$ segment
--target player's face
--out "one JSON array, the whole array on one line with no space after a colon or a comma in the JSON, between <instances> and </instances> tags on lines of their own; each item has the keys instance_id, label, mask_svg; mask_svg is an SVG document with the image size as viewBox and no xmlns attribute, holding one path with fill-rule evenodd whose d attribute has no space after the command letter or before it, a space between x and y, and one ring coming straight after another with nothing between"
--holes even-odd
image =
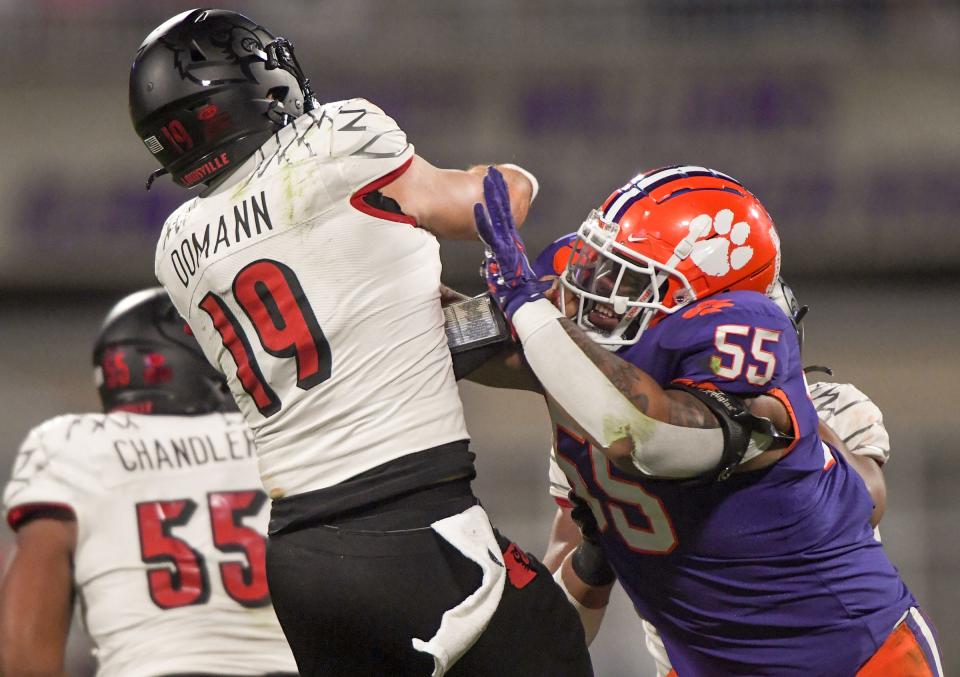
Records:
<instances>
[{"instance_id":1,"label":"player's face","mask_svg":"<svg viewBox=\"0 0 960 677\"><path fill-rule=\"evenodd\" d=\"M639 298L649 284L649 278L624 268L614 260L598 256L597 252L591 249L587 255L575 256L571 266L573 283L580 289L595 295L613 299L617 297ZM597 329L607 332L615 330L626 313L626 309L615 308L615 304L592 300L587 300L584 311L587 322Z\"/></svg>"}]
</instances>

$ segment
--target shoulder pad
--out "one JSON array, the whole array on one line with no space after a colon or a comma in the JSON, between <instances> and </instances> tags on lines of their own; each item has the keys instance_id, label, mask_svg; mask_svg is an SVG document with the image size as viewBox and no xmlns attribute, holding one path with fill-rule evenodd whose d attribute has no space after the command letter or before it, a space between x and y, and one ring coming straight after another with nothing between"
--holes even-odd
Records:
<instances>
[{"instance_id":1,"label":"shoulder pad","mask_svg":"<svg viewBox=\"0 0 960 677\"><path fill-rule=\"evenodd\" d=\"M197 197L183 203L165 220L157 246L155 254L155 273L159 271L159 267L166 253L168 244L178 241L176 237L186 223L187 216L196 205Z\"/></svg>"},{"instance_id":2,"label":"shoulder pad","mask_svg":"<svg viewBox=\"0 0 960 677\"><path fill-rule=\"evenodd\" d=\"M331 155L335 157L386 158L397 157L403 154L409 145L405 134L399 127L396 122L375 105L364 99L351 99L332 106L329 111L332 127Z\"/></svg>"},{"instance_id":3,"label":"shoulder pad","mask_svg":"<svg viewBox=\"0 0 960 677\"><path fill-rule=\"evenodd\" d=\"M793 330L789 319L768 297L756 292L728 292L697 301L677 311L663 320L664 324L660 345L665 348L675 350L714 342L716 327L724 325L742 325L750 327L760 326L775 331Z\"/></svg>"},{"instance_id":4,"label":"shoulder pad","mask_svg":"<svg viewBox=\"0 0 960 677\"><path fill-rule=\"evenodd\" d=\"M63 415L49 420L31 430L20 447L14 461L10 479L4 491L3 500L9 525L15 530L30 511L29 506L68 508L73 505L75 494L75 469L82 469L84 462L66 452L70 437L78 422L83 421L85 416Z\"/></svg>"}]
</instances>

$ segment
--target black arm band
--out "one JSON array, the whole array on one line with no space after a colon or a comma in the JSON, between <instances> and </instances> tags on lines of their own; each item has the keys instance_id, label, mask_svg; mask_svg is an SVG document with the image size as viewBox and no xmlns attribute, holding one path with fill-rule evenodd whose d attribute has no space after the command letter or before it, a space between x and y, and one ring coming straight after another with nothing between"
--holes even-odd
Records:
<instances>
[{"instance_id":1,"label":"black arm band","mask_svg":"<svg viewBox=\"0 0 960 677\"><path fill-rule=\"evenodd\" d=\"M769 448L781 448L793 441L793 437L779 432L769 419L756 416L749 411L741 398L722 391L693 387L678 383L672 383L665 388L685 391L700 400L718 420L724 438L724 448L718 466L691 481L699 483L717 482L727 480L747 452L752 434L757 433L771 438L772 442Z\"/></svg>"}]
</instances>

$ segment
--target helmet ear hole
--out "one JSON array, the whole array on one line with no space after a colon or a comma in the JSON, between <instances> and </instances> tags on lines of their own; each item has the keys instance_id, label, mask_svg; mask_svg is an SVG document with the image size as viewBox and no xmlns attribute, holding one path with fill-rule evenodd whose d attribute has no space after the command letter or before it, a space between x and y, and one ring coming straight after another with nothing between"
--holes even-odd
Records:
<instances>
[{"instance_id":1,"label":"helmet ear hole","mask_svg":"<svg viewBox=\"0 0 960 677\"><path fill-rule=\"evenodd\" d=\"M267 93L267 97L275 101L283 102L289 94L289 87L283 86L277 86L269 89Z\"/></svg>"}]
</instances>

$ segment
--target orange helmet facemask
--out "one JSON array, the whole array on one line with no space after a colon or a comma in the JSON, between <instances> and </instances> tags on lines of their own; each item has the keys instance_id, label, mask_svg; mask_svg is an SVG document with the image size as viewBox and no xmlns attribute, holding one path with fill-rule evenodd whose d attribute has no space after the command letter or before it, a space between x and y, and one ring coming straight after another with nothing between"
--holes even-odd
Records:
<instances>
[{"instance_id":1,"label":"orange helmet facemask","mask_svg":"<svg viewBox=\"0 0 960 677\"><path fill-rule=\"evenodd\" d=\"M697 166L677 166L659 169L638 176L609 196L601 208L592 210L581 226L568 263L560 279L564 289L577 299L576 321L599 343L614 347L636 344L645 330L664 317L697 300L729 290L753 290L767 295L778 276L780 264L780 241L772 220L763 205L735 179L716 171Z\"/></svg>"}]
</instances>

